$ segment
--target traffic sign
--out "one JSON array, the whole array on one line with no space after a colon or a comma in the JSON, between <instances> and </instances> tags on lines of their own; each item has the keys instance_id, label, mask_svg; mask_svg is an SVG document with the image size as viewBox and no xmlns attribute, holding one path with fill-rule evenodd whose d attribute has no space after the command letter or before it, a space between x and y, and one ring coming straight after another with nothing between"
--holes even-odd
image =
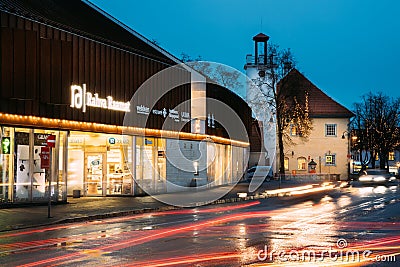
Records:
<instances>
[{"instance_id":1,"label":"traffic sign","mask_svg":"<svg viewBox=\"0 0 400 267\"><path fill-rule=\"evenodd\" d=\"M56 137L55 135L49 135L47 138L47 146L50 147L55 147Z\"/></svg>"},{"instance_id":2,"label":"traffic sign","mask_svg":"<svg viewBox=\"0 0 400 267\"><path fill-rule=\"evenodd\" d=\"M333 163L333 159L332 155L326 155L326 163Z\"/></svg>"}]
</instances>

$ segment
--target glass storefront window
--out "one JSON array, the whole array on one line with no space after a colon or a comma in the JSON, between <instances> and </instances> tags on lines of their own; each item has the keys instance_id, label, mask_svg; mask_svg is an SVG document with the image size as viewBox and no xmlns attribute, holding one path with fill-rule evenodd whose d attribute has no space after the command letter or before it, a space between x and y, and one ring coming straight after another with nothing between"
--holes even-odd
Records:
<instances>
[{"instance_id":1,"label":"glass storefront window","mask_svg":"<svg viewBox=\"0 0 400 267\"><path fill-rule=\"evenodd\" d=\"M61 195L63 191L62 187L64 183L62 176L60 179L60 162L63 162L63 157L60 157L63 153L64 146L60 146L60 136L63 137L66 133L52 130L35 129L33 136L33 157L32 180L31 187L32 185L32 201L48 201L49 185L49 180L51 176L51 186L50 190L53 201L62 200L66 200L66 198ZM42 150L47 147L47 137L54 134L56 138L56 143L54 148L52 148L51 166L51 170L44 167L41 157Z\"/></svg>"},{"instance_id":2,"label":"glass storefront window","mask_svg":"<svg viewBox=\"0 0 400 267\"><path fill-rule=\"evenodd\" d=\"M133 194L133 179L131 171L132 161L132 136L117 135L96 133L71 132L68 141L69 152L68 159L68 195L73 195L73 190L80 190L82 194L86 196L113 195L129 195Z\"/></svg>"},{"instance_id":3,"label":"glass storefront window","mask_svg":"<svg viewBox=\"0 0 400 267\"><path fill-rule=\"evenodd\" d=\"M165 155L166 143L165 139L158 138L142 137L136 137L136 181L141 189L148 193L159 193L166 192L166 160Z\"/></svg>"},{"instance_id":4,"label":"glass storefront window","mask_svg":"<svg viewBox=\"0 0 400 267\"><path fill-rule=\"evenodd\" d=\"M232 183L235 183L240 180L243 174L244 164L244 155L243 153L244 149L240 147L236 147L232 146Z\"/></svg>"},{"instance_id":5,"label":"glass storefront window","mask_svg":"<svg viewBox=\"0 0 400 267\"><path fill-rule=\"evenodd\" d=\"M61 130L56 138L58 144L58 159L56 156L56 163L58 166L58 179L57 184L58 194L58 200L62 201L66 201L67 197L67 163L68 151L67 149L68 145L67 132ZM58 165L57 163L58 160Z\"/></svg>"},{"instance_id":6,"label":"glass storefront window","mask_svg":"<svg viewBox=\"0 0 400 267\"><path fill-rule=\"evenodd\" d=\"M29 148L30 146L30 129L24 129L16 128L14 140L15 140L14 146L14 150L16 154L16 159L14 165L15 172L14 177L14 189L13 196L15 202L28 202L31 197L31 193L32 185L31 187L30 169L33 168L33 164L30 164L30 159L34 157Z\"/></svg>"},{"instance_id":7,"label":"glass storefront window","mask_svg":"<svg viewBox=\"0 0 400 267\"><path fill-rule=\"evenodd\" d=\"M60 179L57 178L59 174L59 165L64 159L59 157L60 150L59 138L66 133L52 130L2 127L2 137L7 137L10 142L9 154L2 153L0 159L1 168L0 185L0 196L1 202L8 201L19 203L22 202L39 202L48 201L49 190L53 198L53 201L62 200L66 200L65 196L59 197L60 188ZM51 169L46 169L41 158L42 149L47 147L47 137L50 135L56 135L56 145L53 149ZM50 191L48 187L49 176L52 175L52 185ZM61 182L65 183L65 178Z\"/></svg>"},{"instance_id":8,"label":"glass storefront window","mask_svg":"<svg viewBox=\"0 0 400 267\"><path fill-rule=\"evenodd\" d=\"M12 134L13 129L9 127L1 127L0 137L2 146L0 157L0 203L11 202L12 200L12 193L10 189L12 188L12 179L9 178L13 176L12 174L13 170L12 166L13 144Z\"/></svg>"},{"instance_id":9,"label":"glass storefront window","mask_svg":"<svg viewBox=\"0 0 400 267\"><path fill-rule=\"evenodd\" d=\"M122 136L108 136L107 159L107 194L120 194L129 195L133 193L133 179L131 171L132 161L132 148L132 137L130 136L120 135Z\"/></svg>"}]
</instances>

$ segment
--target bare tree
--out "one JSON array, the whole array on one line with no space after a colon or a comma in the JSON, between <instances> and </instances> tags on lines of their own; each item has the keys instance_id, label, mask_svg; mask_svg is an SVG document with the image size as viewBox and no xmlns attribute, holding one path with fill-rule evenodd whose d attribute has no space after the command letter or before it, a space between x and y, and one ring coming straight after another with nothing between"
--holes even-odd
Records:
<instances>
[{"instance_id":1,"label":"bare tree","mask_svg":"<svg viewBox=\"0 0 400 267\"><path fill-rule=\"evenodd\" d=\"M400 123L400 98L394 99L380 93L374 93L376 94L370 93L362 97L362 101L359 103L355 103L355 114L356 116L352 126L357 135L358 141L355 147L356 149L360 150L360 155L362 159L363 168L370 163L375 167L375 158L378 153L380 160L380 168L383 169L388 168L388 154L400 145L399 129Z\"/></svg>"},{"instance_id":2,"label":"bare tree","mask_svg":"<svg viewBox=\"0 0 400 267\"><path fill-rule=\"evenodd\" d=\"M278 142L279 158L279 174L285 175L284 160L285 157L284 150L285 145L294 145L295 143L291 137L290 130L294 127L297 135L305 141L307 140L312 128L312 122L309 116L308 93L308 88L302 84L303 81L300 77L298 72L295 68L296 63L290 49L285 49L281 50L278 45L271 45L268 52L267 63L264 68L259 71L259 78L256 79L255 83L261 90L264 95L267 99L271 109L276 117L276 129Z\"/></svg>"},{"instance_id":3,"label":"bare tree","mask_svg":"<svg viewBox=\"0 0 400 267\"><path fill-rule=\"evenodd\" d=\"M238 95L243 98L243 92L245 84L245 76L240 72L230 67L225 65L212 62L204 61L200 55L195 58L193 58L189 55L185 53L181 53L181 61L198 72L206 77L213 82L222 86L234 92Z\"/></svg>"}]
</instances>

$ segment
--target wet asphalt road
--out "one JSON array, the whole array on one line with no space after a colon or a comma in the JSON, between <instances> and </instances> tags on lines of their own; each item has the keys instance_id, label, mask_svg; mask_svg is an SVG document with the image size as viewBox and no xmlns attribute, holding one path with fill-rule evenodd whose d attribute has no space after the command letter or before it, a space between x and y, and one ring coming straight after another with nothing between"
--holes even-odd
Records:
<instances>
[{"instance_id":1,"label":"wet asphalt road","mask_svg":"<svg viewBox=\"0 0 400 267\"><path fill-rule=\"evenodd\" d=\"M311 266L400 266L400 186L356 186L335 191L328 194L318 194L293 197L274 198L230 204L205 206L199 208L140 214L96 221L65 224L0 233L0 266L247 266L299 266L304 265Z\"/></svg>"}]
</instances>

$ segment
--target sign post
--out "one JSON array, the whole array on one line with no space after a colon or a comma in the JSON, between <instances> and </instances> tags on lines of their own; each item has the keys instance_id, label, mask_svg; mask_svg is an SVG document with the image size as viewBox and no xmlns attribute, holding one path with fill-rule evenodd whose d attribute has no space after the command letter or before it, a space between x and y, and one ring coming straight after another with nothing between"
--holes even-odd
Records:
<instances>
[{"instance_id":1,"label":"sign post","mask_svg":"<svg viewBox=\"0 0 400 267\"><path fill-rule=\"evenodd\" d=\"M49 151L49 177L48 196L48 218L51 218L51 184L53 175L52 174L52 148L54 148L55 147L56 137L55 135L49 135L47 139L47 144Z\"/></svg>"}]
</instances>

